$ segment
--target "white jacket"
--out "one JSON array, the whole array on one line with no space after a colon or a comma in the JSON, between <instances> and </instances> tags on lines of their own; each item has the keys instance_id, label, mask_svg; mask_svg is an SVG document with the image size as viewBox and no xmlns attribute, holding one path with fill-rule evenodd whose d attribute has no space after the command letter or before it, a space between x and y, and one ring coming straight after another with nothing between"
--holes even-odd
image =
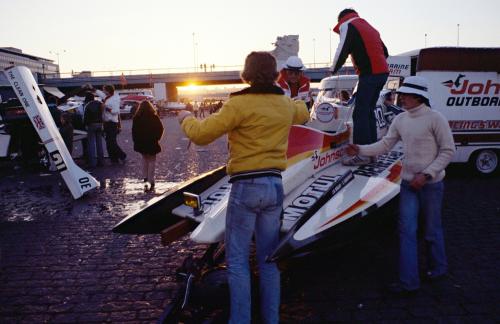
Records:
<instances>
[{"instance_id":1,"label":"white jacket","mask_svg":"<svg viewBox=\"0 0 500 324\"><path fill-rule=\"evenodd\" d=\"M105 101L106 95L104 92L100 90L96 90L96 94L103 100L105 109L104 108L103 115L103 122L109 122L109 121L117 123L119 122L120 106L120 98L118 94L116 93L112 96L106 100ZM111 111L108 110L111 109Z\"/></svg>"},{"instance_id":2,"label":"white jacket","mask_svg":"<svg viewBox=\"0 0 500 324\"><path fill-rule=\"evenodd\" d=\"M390 126L387 134L378 142L368 145L360 145L360 155L371 156L377 155L388 152L400 139L403 143L404 157L403 164L402 179L409 181L413 179L416 173L425 173L432 176L432 182L441 181L445 175L445 168L450 162L455 152L455 146L453 136L447 120L443 115L436 111L432 110L424 104L396 116Z\"/></svg>"}]
</instances>

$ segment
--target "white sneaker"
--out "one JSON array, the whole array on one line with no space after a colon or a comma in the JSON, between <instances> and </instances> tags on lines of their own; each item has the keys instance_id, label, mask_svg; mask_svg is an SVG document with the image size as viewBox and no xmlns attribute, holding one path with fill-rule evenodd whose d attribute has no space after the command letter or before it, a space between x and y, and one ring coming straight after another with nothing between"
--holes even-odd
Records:
<instances>
[{"instance_id":1,"label":"white sneaker","mask_svg":"<svg viewBox=\"0 0 500 324\"><path fill-rule=\"evenodd\" d=\"M348 157L342 160L342 164L348 166L359 166L368 164L372 162L372 158L370 157L355 155L354 156Z\"/></svg>"}]
</instances>

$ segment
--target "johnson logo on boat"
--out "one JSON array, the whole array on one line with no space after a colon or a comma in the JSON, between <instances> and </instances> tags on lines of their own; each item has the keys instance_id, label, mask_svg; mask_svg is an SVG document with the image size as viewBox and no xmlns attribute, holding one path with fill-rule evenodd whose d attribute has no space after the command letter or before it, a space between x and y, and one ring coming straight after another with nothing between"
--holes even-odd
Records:
<instances>
[{"instance_id":1,"label":"johnson logo on boat","mask_svg":"<svg viewBox=\"0 0 500 324\"><path fill-rule=\"evenodd\" d=\"M337 108L332 105L328 103L322 103L316 107L316 116L317 120L324 123L328 123L331 122L334 118L338 120L338 112Z\"/></svg>"},{"instance_id":2,"label":"johnson logo on boat","mask_svg":"<svg viewBox=\"0 0 500 324\"><path fill-rule=\"evenodd\" d=\"M312 158L314 162L313 166L314 170L330 165L336 162L342 157L344 149L342 148L343 149L339 149L327 152L323 154L318 154L318 151L314 151Z\"/></svg>"},{"instance_id":3,"label":"johnson logo on boat","mask_svg":"<svg viewBox=\"0 0 500 324\"><path fill-rule=\"evenodd\" d=\"M451 96L447 97L446 104L448 106L455 106L459 107L464 106L500 106L500 97L498 96L500 92L500 84L492 80L488 80L484 82L472 82L468 79L467 79L465 74L458 74L454 80L449 80L442 82L442 85L449 87Z\"/></svg>"}]
</instances>

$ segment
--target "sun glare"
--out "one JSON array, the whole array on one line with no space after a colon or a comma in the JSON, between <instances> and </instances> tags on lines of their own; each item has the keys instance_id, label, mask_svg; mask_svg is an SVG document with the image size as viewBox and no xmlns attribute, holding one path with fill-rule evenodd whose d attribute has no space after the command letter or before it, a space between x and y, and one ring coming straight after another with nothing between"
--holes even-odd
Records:
<instances>
[{"instance_id":1,"label":"sun glare","mask_svg":"<svg viewBox=\"0 0 500 324\"><path fill-rule=\"evenodd\" d=\"M185 91L192 92L196 91L200 89L200 85L199 87L196 83L190 83L186 86L178 87Z\"/></svg>"}]
</instances>

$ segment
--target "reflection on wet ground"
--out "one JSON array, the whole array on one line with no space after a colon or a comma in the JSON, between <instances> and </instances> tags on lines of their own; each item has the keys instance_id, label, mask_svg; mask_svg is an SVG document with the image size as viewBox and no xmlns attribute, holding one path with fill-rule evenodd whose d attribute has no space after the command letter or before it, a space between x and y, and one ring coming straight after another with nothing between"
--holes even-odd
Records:
<instances>
[{"instance_id":1,"label":"reflection on wet ground","mask_svg":"<svg viewBox=\"0 0 500 324\"><path fill-rule=\"evenodd\" d=\"M2 210L0 221L17 222L42 221L49 221L72 214L91 213L91 206L98 205L97 212L112 210L116 217L124 217L139 209L149 201L169 190L183 181L222 165L226 161L227 147L224 137L208 147L202 147L192 144L188 147L189 140L181 133L175 118L163 118L166 134L162 140L162 152L157 155L156 180L154 191L145 191L143 180L141 176L142 165L140 155L133 151L133 144L130 140L130 120L124 121L124 127L119 138L120 144L129 157L124 165L109 165L89 171L101 182L101 187L93 192L87 194L79 200L73 200L62 179L58 174L44 170L38 172L19 170L13 172L8 166L0 165L0 210ZM74 156L80 156L82 151L81 143L75 146ZM85 169L83 159L79 158L74 160Z\"/></svg>"},{"instance_id":2,"label":"reflection on wet ground","mask_svg":"<svg viewBox=\"0 0 500 324\"><path fill-rule=\"evenodd\" d=\"M125 178L117 180L111 179L105 179L101 183L101 187L104 188L116 189L118 188L122 191L124 195L134 195L141 194L145 193L145 187L144 189L145 183L139 179L131 178ZM179 184L178 182L171 182L159 181L154 184L156 188L154 192L146 192L146 193L151 194L158 192L164 192Z\"/></svg>"}]
</instances>

